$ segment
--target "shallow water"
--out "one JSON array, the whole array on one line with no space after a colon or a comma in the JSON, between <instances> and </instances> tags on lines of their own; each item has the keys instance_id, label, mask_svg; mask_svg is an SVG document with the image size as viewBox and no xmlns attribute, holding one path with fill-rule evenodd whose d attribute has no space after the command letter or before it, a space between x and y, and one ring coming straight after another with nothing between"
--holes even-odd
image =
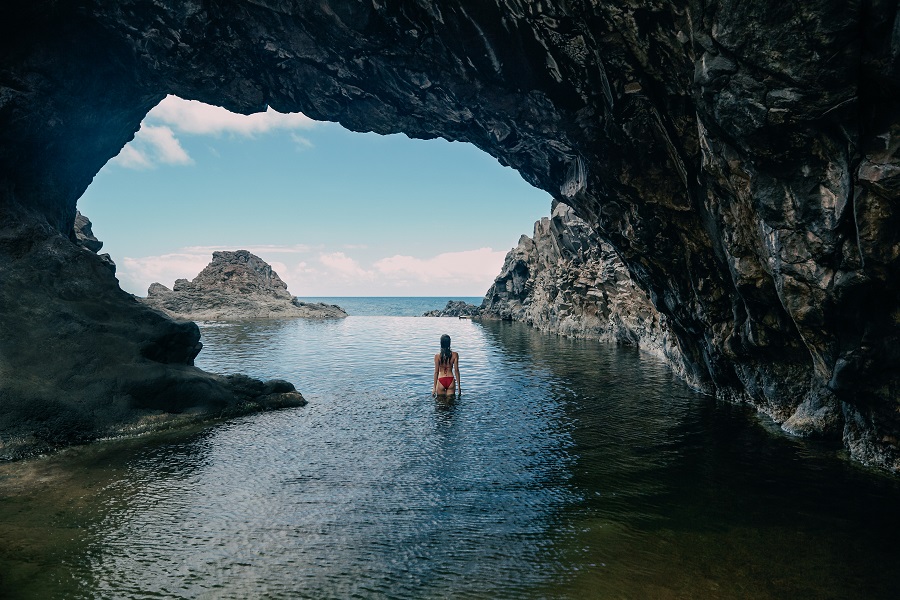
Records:
<instances>
[{"instance_id":1,"label":"shallow water","mask_svg":"<svg viewBox=\"0 0 900 600\"><path fill-rule=\"evenodd\" d=\"M44 459L2 466L0 478L0 589L12 598L450 598L894 598L900 582L900 552L896 544L900 484L848 462L832 450L781 435L743 407L720 404L690 391L656 360L627 349L545 336L518 324L428 318L351 316L345 320L260 322L203 327L202 369L292 380L311 403L306 407L250 416L192 430L96 444ZM432 357L441 333L449 333L461 357L462 395L453 401L430 397Z\"/></svg>"},{"instance_id":2,"label":"shallow water","mask_svg":"<svg viewBox=\"0 0 900 600\"><path fill-rule=\"evenodd\" d=\"M348 315L355 316L422 316L425 312L444 308L448 301L459 301L480 306L484 298L478 297L300 297L299 300L307 302L323 302L327 304L335 304L343 308Z\"/></svg>"}]
</instances>

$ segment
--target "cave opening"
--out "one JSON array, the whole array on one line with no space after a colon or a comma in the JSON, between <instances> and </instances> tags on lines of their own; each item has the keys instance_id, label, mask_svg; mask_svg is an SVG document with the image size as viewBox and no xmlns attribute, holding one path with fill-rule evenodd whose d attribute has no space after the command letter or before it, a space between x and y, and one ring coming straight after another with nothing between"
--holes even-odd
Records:
<instances>
[{"instance_id":1,"label":"cave opening","mask_svg":"<svg viewBox=\"0 0 900 600\"><path fill-rule=\"evenodd\" d=\"M150 461L122 451L123 464L164 475L150 490L186 490L170 500L154 492L134 503L143 481L90 479L77 504L88 508L60 535L75 494L41 514L30 500L9 506L39 528L15 522L0 539L38 539L12 560L19 573L98 590L97 566L112 565L111 590L132 577L136 594L194 586L200 596L233 575L237 596L258 588L289 594L323 563L322 542L348 541L350 551L323 580L348 590L420 597L440 588L451 595L635 595L709 596L733 588L761 598L803 595L894 597L898 485L847 464L845 458L900 474L900 129L897 3L744 3L525 2L487 1L77 1L12 2L0 27L0 423L0 461L39 455L74 444L307 405L298 421L332 427L270 427L285 411L231 427L216 428L233 460L203 442L196 470L175 469L184 446ZM650 373L661 393L637 385L644 362L600 380L593 346L513 324L421 319L344 339L333 330L376 319L292 319L318 335L292 355L273 337L236 334L272 352L268 369L246 347L224 368L201 349L198 325L168 317L127 293L146 294L148 282L194 276L215 249L250 248L272 263L294 295L363 293L349 288L317 288L326 266L371 294L482 294L493 273L471 290L436 287L461 280L444 273L415 291L400 276L435 272L436 258L486 248L501 254L548 211L548 195L562 195L595 241L580 247L620 261L602 272L611 289L647 293L647 303L612 302L596 314L619 335L631 337L626 316L667 327L671 337L645 327L643 339L672 360ZM430 357L422 351L447 326L512 332L506 360L486 351L465 366L487 393L468 387L461 411L429 401ZM295 116L264 132L222 116L190 122L182 109L148 120L135 147L121 148L167 93L254 115L270 107L333 123L312 126ZM77 203L119 266L118 277L71 233ZM178 540L199 522L227 525L205 555L194 542L160 553L160 540ZM593 297L580 277L547 278L550 302ZM342 415L321 402L325 380L338 381ZM395 501L375 518L351 509L380 496ZM702 385L717 397L700 402L673 376ZM497 189L485 185L473 164L504 175ZM722 400L758 409L768 431ZM508 286L528 292L526 269L514 268ZM269 539L276 550L294 539L313 543L278 554L257 542ZM73 544L89 548L82 563L57 551ZM333 487L322 488L322 465L335 459ZM135 522L141 507L174 509ZM112 537L92 523L127 526ZM447 542L444 554L428 554L432 541ZM269 481L282 481L284 496L270 495ZM376 524L369 537L357 536L361 522ZM812 441L767 436L780 429ZM350 518L340 531L328 509ZM325 503L297 502L307 490ZM200 494L196 472L213 484ZM459 588L441 588L449 571ZM52 552L36 553L42 536Z\"/></svg>"},{"instance_id":2,"label":"cave opening","mask_svg":"<svg viewBox=\"0 0 900 600\"><path fill-rule=\"evenodd\" d=\"M223 202L194 220L187 212L200 205L175 195L137 199L149 187L134 182L110 201L127 207L171 205L155 223L144 214L119 213L127 225L115 227L90 205L112 172L96 174L133 134L140 120L169 93L253 114L269 106L339 123L353 130L470 142L551 194L563 194L581 218L619 254L627 269L667 318L687 357L686 369L727 398L747 401L788 424L788 429L841 436L854 458L898 471L900 427L897 416L897 306L896 89L898 62L890 38L897 11L887 5L863 11L836 10L832 3L813 3L773 16L758 6L739 13L716 8L699 20L693 6L634 13L614 3L543 3L520 10L504 3L312 2L169 3L19 2L0 26L5 53L0 81L0 211L4 219L0 266L0 372L32 373L41 379L47 355L78 357L57 367L60 376L37 389L6 376L1 390L25 408L30 398L116 396L164 389L166 364L188 365L194 337L140 310L100 263L70 244L77 199L97 179L80 204L117 260L117 234L132 232L137 221L160 237L199 221L241 225L260 203L225 215ZM377 228L383 222L328 196L326 217L290 219L269 211L270 232L278 225L356 218ZM429 249L452 237L431 224L446 226L442 203L423 201L434 212L415 230ZM147 344L164 349L146 370L149 379L121 384L120 371L142 360ZM477 216L455 230L510 222L507 215L491 218L479 207ZM172 246L203 245L194 231ZM171 165L166 171L172 180L195 167ZM883 301L857 302L874 290L887 290ZM110 358L82 364L100 346ZM175 150L166 130L157 129L157 140ZM333 185L350 179L340 168L329 179ZM402 163L402 182L418 169ZM528 230L530 217L511 236ZM808 23L829 23L827 32Z\"/></svg>"},{"instance_id":3,"label":"cave opening","mask_svg":"<svg viewBox=\"0 0 900 600\"><path fill-rule=\"evenodd\" d=\"M78 202L79 211L92 221L93 231L116 263L121 288L142 297L152 282L170 286L177 277L191 279L207 264L213 251L247 249L269 262L296 296L482 296L498 273L507 250L549 210L551 196L527 184L520 175L470 144L350 131L335 123L315 121L299 113L268 112L242 115L214 106L169 96L148 113L134 139L100 171Z\"/></svg>"}]
</instances>

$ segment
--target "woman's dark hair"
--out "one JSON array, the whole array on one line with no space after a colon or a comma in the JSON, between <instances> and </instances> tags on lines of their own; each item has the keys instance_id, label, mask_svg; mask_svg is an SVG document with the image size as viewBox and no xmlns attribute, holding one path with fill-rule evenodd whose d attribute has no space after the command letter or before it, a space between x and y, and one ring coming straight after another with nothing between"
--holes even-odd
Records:
<instances>
[{"instance_id":1,"label":"woman's dark hair","mask_svg":"<svg viewBox=\"0 0 900 600\"><path fill-rule=\"evenodd\" d=\"M449 335L443 334L440 339L441 350L440 361L441 364L449 364L452 359L451 343L451 339Z\"/></svg>"}]
</instances>

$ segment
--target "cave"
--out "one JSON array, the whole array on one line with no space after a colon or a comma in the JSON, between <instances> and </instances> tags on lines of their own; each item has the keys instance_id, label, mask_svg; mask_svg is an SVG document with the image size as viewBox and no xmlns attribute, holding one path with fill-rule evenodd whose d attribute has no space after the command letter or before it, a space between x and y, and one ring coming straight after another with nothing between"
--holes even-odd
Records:
<instances>
[{"instance_id":1,"label":"cave","mask_svg":"<svg viewBox=\"0 0 900 600\"><path fill-rule=\"evenodd\" d=\"M296 400L291 384L210 376L190 366L200 347L196 325L169 321L122 292L107 264L79 245L73 231L77 202L98 171L132 139L146 113L169 93L247 114L272 108L341 124L348 129L472 143L567 205L617 251L634 280L667 318L681 357L676 369L693 385L729 401L749 402L794 433L840 440L857 461L900 471L900 272L900 217L896 210L900 176L900 13L891 1L803 0L771 6L717 0L580 2L485 0L331 0L79 1L14 2L0 25L0 324L0 452L4 457L101 437L155 411L184 415L255 403L278 405Z\"/></svg>"}]
</instances>

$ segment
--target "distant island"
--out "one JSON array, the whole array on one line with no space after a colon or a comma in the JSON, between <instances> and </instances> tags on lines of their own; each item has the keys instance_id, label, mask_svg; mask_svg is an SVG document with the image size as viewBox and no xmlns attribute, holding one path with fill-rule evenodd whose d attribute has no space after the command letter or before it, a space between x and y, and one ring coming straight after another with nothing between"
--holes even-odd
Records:
<instances>
[{"instance_id":1,"label":"distant island","mask_svg":"<svg viewBox=\"0 0 900 600\"><path fill-rule=\"evenodd\" d=\"M177 279L171 289L157 282L150 285L147 298L140 298L142 302L177 319L192 320L230 320L268 318L343 318L348 314L337 305L302 302L289 293L286 285L267 262L246 250L214 252L212 260L191 282L186 279Z\"/></svg>"}]
</instances>

